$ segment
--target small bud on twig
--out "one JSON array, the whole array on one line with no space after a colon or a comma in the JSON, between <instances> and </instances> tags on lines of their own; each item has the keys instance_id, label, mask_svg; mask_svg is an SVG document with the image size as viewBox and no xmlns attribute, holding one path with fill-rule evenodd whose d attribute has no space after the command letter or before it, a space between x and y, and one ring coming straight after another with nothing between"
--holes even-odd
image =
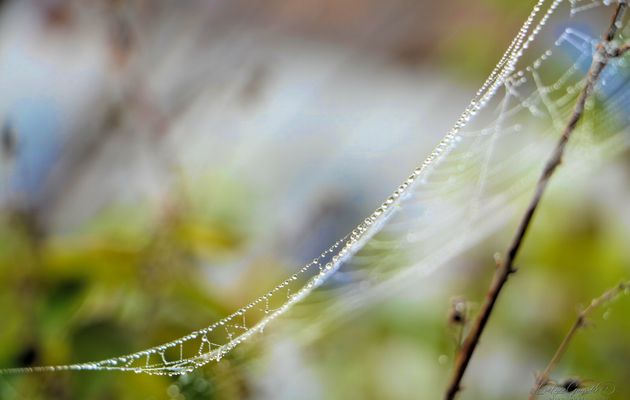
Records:
<instances>
[{"instance_id":1,"label":"small bud on twig","mask_svg":"<svg viewBox=\"0 0 630 400\"><path fill-rule=\"evenodd\" d=\"M448 318L450 324L456 326L460 325L463 326L467 323L467 311L468 307L466 302L460 298L452 299L452 303Z\"/></svg>"}]
</instances>

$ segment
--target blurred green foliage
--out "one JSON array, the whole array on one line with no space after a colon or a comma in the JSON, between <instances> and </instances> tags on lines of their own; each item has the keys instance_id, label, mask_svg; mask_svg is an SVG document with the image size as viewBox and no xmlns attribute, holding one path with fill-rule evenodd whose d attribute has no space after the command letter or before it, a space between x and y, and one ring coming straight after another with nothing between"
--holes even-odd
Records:
<instances>
[{"instance_id":1,"label":"blurred green foliage","mask_svg":"<svg viewBox=\"0 0 630 400\"><path fill-rule=\"evenodd\" d=\"M60 234L41 233L34 215L25 212L7 211L0 218L0 280L3 284L0 300L2 319L0 334L0 363L2 367L64 364L102 359L139 350L186 334L226 315L242 304L251 294L265 290L266 281L238 284L238 289L214 287L204 274L203 263L225 261L234 258L247 239L246 222L249 214L245 204L226 199L247 198L230 179L210 176L204 193L177 188L177 200L159 210L147 205L112 206L70 233ZM98 373L88 374L58 373L0 377L0 399L143 399L182 398L241 398L227 393L239 391L225 384L214 385L215 380L229 373L224 364L206 369L212 378L201 375L181 379L118 373Z\"/></svg>"}]
</instances>

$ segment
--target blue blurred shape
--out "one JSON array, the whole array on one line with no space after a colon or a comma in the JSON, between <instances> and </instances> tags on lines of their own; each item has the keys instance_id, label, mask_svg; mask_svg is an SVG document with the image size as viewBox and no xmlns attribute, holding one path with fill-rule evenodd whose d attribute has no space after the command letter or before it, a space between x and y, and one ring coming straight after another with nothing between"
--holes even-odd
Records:
<instances>
[{"instance_id":1,"label":"blue blurred shape","mask_svg":"<svg viewBox=\"0 0 630 400\"><path fill-rule=\"evenodd\" d=\"M44 97L20 98L10 106L6 116L6 123L12 138L7 140L13 141L12 160L6 160L12 163L11 174L8 178L8 190L19 195L21 199L30 202L36 202L41 196L50 173L59 157L61 150L61 140L60 135L61 127L60 114L54 100ZM3 158L10 155L7 153Z\"/></svg>"}]
</instances>

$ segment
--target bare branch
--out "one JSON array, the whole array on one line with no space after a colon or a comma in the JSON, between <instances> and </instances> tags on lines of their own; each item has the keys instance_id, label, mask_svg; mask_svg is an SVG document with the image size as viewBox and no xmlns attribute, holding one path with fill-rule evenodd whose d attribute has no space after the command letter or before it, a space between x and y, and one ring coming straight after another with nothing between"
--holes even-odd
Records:
<instances>
[{"instance_id":1,"label":"bare branch","mask_svg":"<svg viewBox=\"0 0 630 400\"><path fill-rule=\"evenodd\" d=\"M609 53L610 57L620 57L624 56L626 52L630 51L630 42L627 42L623 44L614 49Z\"/></svg>"},{"instance_id":2,"label":"bare branch","mask_svg":"<svg viewBox=\"0 0 630 400\"><path fill-rule=\"evenodd\" d=\"M528 399L533 400L540 389L549 383L549 375L553 372L563 356L566 352L570 342L578 331L582 328L586 326L587 318L595 309L612 300L622 293L630 288L630 281L623 282L608 290L600 296L592 300L590 304L583 310L579 313L576 320L560 344L554 355L545 369L543 373L538 376L534 387L530 393Z\"/></svg>"},{"instance_id":3,"label":"bare branch","mask_svg":"<svg viewBox=\"0 0 630 400\"><path fill-rule=\"evenodd\" d=\"M610 24L605 33L601 42L598 46L586 79L586 83L579 96L561 137L547 162L537 183L534 194L521 220L502 261L496 270L485 300L464 341L455 362L453 374L445 392L445 399L453 400L461 388L461 382L476 347L489 319L499 295L510 275L516 271L514 262L537 208L551 178L557 168L561 164L567 143L584 113L586 102L612 54L607 53L607 48L615 36L620 25L626 8L626 1L621 1L616 8Z\"/></svg>"}]
</instances>

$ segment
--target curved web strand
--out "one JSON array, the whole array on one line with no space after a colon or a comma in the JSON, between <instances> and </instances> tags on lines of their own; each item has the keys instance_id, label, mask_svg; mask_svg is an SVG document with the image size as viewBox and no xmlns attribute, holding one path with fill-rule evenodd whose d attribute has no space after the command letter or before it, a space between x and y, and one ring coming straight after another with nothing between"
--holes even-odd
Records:
<instances>
[{"instance_id":1,"label":"curved web strand","mask_svg":"<svg viewBox=\"0 0 630 400\"><path fill-rule=\"evenodd\" d=\"M545 20L550 27L540 32L541 40L551 31L559 32L546 41L540 40L527 44L528 52L518 59L517 67L502 82L501 86L478 114L457 132L458 142L433 168L430 174L423 175L411 194L397 203L397 211L374 237L326 284L301 305L300 316L319 315L304 334L307 340L313 339L354 312L397 292L473 246L522 212L526 204L522 203L534 187L544 163L569 119L580 91L584 86L595 48L601 39L588 33L600 31L610 11L605 8L588 8L589 12L571 13L572 8L552 5L548 10L559 9ZM630 101L627 58L612 59L597 85L559 174L576 175L604 157L627 147L628 130ZM572 16L567 25L567 15Z\"/></svg>"},{"instance_id":2,"label":"curved web strand","mask_svg":"<svg viewBox=\"0 0 630 400\"><path fill-rule=\"evenodd\" d=\"M398 210L381 229L324 287L310 297L300 316L319 315L304 335L309 339L322 334L324 329L374 302L390 296L476 244L524 209L523 195L531 192L547 157L551 152L570 116L580 91L584 86L595 48L601 39L588 33L600 31L609 17L609 9L591 7L585 12L572 12L574 4L554 6L559 9L547 18L548 28L540 32L541 39L527 45L528 50L480 113L458 132L458 143L421 181L411 194L397 204ZM630 103L628 56L624 59L611 59L587 105L587 109L559 174L576 175L604 157L627 147L628 130ZM543 42L549 31L558 33Z\"/></svg>"},{"instance_id":3,"label":"curved web strand","mask_svg":"<svg viewBox=\"0 0 630 400\"><path fill-rule=\"evenodd\" d=\"M412 275L427 274L504 223L521 194L532 186L544 154L548 154L551 142L569 115L579 90L584 85L585 65L588 70L594 49L599 39L571 26L596 25L598 15L606 11L605 4L595 1L539 0L501 59L454 125L428 156L378 208L352 231L265 294L226 317L204 328L167 343L131 354L93 362L58 366L6 369L0 373L18 373L75 370L112 370L163 375L183 374L222 358L237 346L263 331L267 325L292 309L294 317L315 307L327 307L311 323L313 327L344 316L349 311L390 293L392 288ZM627 127L630 96L625 88L627 69L625 60L614 60L596 89L600 102L598 112L590 113L583 126L583 130L611 132L599 141L582 134L590 152L618 148L618 135L613 134ZM557 27L568 23L550 49L537 44L553 34L547 26Z\"/></svg>"}]
</instances>

